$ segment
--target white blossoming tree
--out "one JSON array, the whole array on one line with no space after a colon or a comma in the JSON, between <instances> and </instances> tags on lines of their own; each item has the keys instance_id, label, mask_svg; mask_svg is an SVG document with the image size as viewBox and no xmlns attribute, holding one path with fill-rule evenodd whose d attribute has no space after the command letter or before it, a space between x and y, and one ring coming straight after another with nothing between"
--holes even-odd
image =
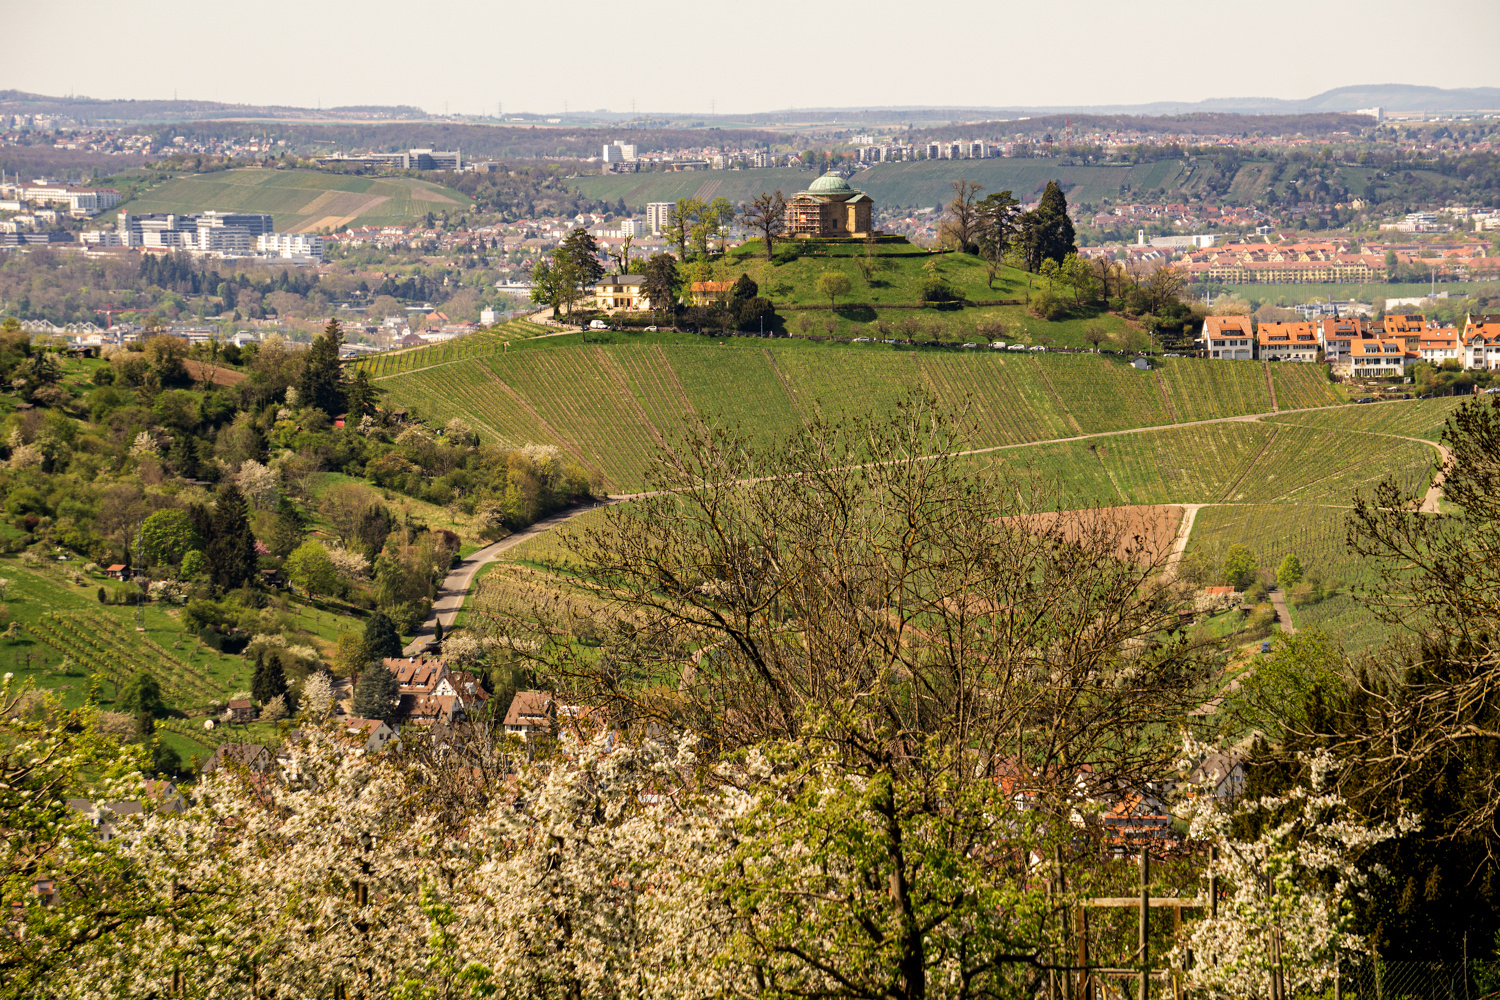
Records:
<instances>
[{"instance_id":1,"label":"white blossoming tree","mask_svg":"<svg viewBox=\"0 0 1500 1000\"><path fill-rule=\"evenodd\" d=\"M1365 851L1377 844L1417 829L1420 821L1406 813L1394 824L1366 825L1351 818L1346 802L1330 785L1334 762L1326 753L1309 759L1310 784L1282 795L1247 799L1227 808L1211 794L1195 798L1190 805L1190 836L1217 847L1215 860L1206 868L1203 879L1217 878L1220 895L1216 914L1197 920L1169 958L1184 973L1187 986L1214 998L1286 997L1321 990L1333 982L1340 954L1356 951L1359 941L1351 932L1351 899L1377 870L1360 862ZM1232 832L1237 822L1257 825L1261 832L1252 840L1241 839Z\"/></svg>"}]
</instances>

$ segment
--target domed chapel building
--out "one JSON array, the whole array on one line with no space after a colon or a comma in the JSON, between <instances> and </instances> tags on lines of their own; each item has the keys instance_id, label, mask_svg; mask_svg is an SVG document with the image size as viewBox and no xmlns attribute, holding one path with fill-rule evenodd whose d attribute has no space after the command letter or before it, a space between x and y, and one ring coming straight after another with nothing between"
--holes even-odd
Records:
<instances>
[{"instance_id":1,"label":"domed chapel building","mask_svg":"<svg viewBox=\"0 0 1500 1000\"><path fill-rule=\"evenodd\" d=\"M832 172L818 178L804 191L798 192L789 199L787 213L789 235L794 238L867 237L872 236L872 199L863 192L853 189L845 179Z\"/></svg>"}]
</instances>

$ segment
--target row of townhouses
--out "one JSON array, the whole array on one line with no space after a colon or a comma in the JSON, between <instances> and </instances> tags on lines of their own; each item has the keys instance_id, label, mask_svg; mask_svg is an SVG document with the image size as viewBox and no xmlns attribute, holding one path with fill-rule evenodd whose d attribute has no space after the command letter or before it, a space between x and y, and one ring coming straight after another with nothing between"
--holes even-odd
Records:
<instances>
[{"instance_id":1,"label":"row of townhouses","mask_svg":"<svg viewBox=\"0 0 1500 1000\"><path fill-rule=\"evenodd\" d=\"M1467 316L1463 327L1443 327L1419 314L1387 316L1380 320L1332 316L1317 321L1253 323L1250 316L1212 316L1205 321L1200 342L1203 357L1232 360L1327 362L1340 374L1365 377L1398 376L1417 360L1439 365L1452 359L1467 369L1500 370L1500 316Z\"/></svg>"}]
</instances>

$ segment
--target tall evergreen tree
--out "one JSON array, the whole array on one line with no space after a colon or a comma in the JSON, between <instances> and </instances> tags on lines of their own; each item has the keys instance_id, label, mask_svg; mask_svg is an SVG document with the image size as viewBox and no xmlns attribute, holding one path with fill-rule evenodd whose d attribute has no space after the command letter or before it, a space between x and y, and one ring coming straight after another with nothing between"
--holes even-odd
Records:
<instances>
[{"instance_id":1,"label":"tall evergreen tree","mask_svg":"<svg viewBox=\"0 0 1500 1000\"><path fill-rule=\"evenodd\" d=\"M677 258L668 253L660 253L650 257L644 269L642 291L653 309L671 310L675 305L678 289L682 283L677 266Z\"/></svg>"},{"instance_id":2,"label":"tall evergreen tree","mask_svg":"<svg viewBox=\"0 0 1500 1000\"><path fill-rule=\"evenodd\" d=\"M377 611L365 622L364 639L371 657L377 661L386 657L400 657L402 650L399 635L392 620L383 612Z\"/></svg>"},{"instance_id":3,"label":"tall evergreen tree","mask_svg":"<svg viewBox=\"0 0 1500 1000\"><path fill-rule=\"evenodd\" d=\"M367 369L358 367L345 385L343 391L348 418L351 425L356 425L361 417L375 413L377 397L381 391L374 386Z\"/></svg>"},{"instance_id":4,"label":"tall evergreen tree","mask_svg":"<svg viewBox=\"0 0 1500 1000\"><path fill-rule=\"evenodd\" d=\"M1049 259L1061 264L1068 255L1076 252L1075 231L1067 212L1067 199L1055 179L1048 182L1037 208L1024 214L1021 219L1020 242L1028 270L1035 272L1039 270L1043 261Z\"/></svg>"},{"instance_id":5,"label":"tall evergreen tree","mask_svg":"<svg viewBox=\"0 0 1500 1000\"><path fill-rule=\"evenodd\" d=\"M355 688L352 707L354 715L359 718L389 720L394 713L394 704L399 689L394 673L378 661L370 663L361 674Z\"/></svg>"},{"instance_id":6,"label":"tall evergreen tree","mask_svg":"<svg viewBox=\"0 0 1500 1000\"><path fill-rule=\"evenodd\" d=\"M562 242L562 248L575 270L575 279L580 287L592 285L605 274L605 268L599 259L599 247L596 240L585 228L580 227L569 232Z\"/></svg>"},{"instance_id":7,"label":"tall evergreen tree","mask_svg":"<svg viewBox=\"0 0 1500 1000\"><path fill-rule=\"evenodd\" d=\"M285 559L302 543L306 533L306 520L293 503L285 497L281 497L278 503L278 507L267 547L272 555Z\"/></svg>"},{"instance_id":8,"label":"tall evergreen tree","mask_svg":"<svg viewBox=\"0 0 1500 1000\"><path fill-rule=\"evenodd\" d=\"M279 654L273 650L268 653L264 652L257 654L251 685L251 693L256 702L264 707L277 697L286 694L288 687Z\"/></svg>"},{"instance_id":9,"label":"tall evergreen tree","mask_svg":"<svg viewBox=\"0 0 1500 1000\"><path fill-rule=\"evenodd\" d=\"M339 349L343 342L343 335L338 319L331 319L320 336L315 339L309 352L299 387L303 405L321 410L331 416L342 412L342 372L339 360Z\"/></svg>"},{"instance_id":10,"label":"tall evergreen tree","mask_svg":"<svg viewBox=\"0 0 1500 1000\"><path fill-rule=\"evenodd\" d=\"M256 568L255 540L249 524L247 501L234 482L225 482L219 489L204 552L215 587L221 592L241 587L254 576Z\"/></svg>"}]
</instances>

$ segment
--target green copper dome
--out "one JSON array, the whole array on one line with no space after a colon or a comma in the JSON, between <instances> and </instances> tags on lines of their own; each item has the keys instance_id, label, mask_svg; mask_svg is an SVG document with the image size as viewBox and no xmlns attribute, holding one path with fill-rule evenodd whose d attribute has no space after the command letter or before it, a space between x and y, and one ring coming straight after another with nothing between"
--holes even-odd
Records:
<instances>
[{"instance_id":1,"label":"green copper dome","mask_svg":"<svg viewBox=\"0 0 1500 1000\"><path fill-rule=\"evenodd\" d=\"M819 177L809 186L809 193L831 194L847 192L853 190L846 180L837 174L830 173Z\"/></svg>"}]
</instances>

